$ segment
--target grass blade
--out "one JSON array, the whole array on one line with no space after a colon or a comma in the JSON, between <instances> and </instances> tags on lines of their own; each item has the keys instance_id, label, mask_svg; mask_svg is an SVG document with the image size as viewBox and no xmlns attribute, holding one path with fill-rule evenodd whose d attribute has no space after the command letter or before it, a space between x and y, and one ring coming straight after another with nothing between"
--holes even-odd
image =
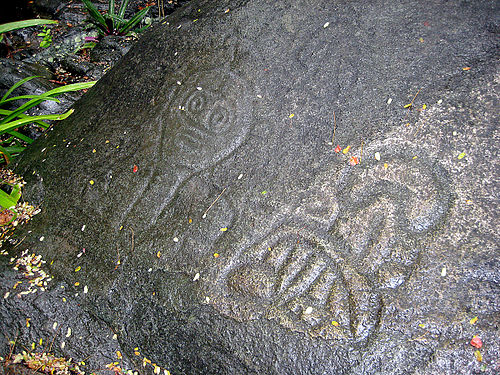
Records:
<instances>
[{"instance_id":1,"label":"grass blade","mask_svg":"<svg viewBox=\"0 0 500 375\"><path fill-rule=\"evenodd\" d=\"M9 131L8 133L13 136L29 144L33 143L34 141L34 140L27 136L23 134L16 131Z\"/></svg>"},{"instance_id":2,"label":"grass blade","mask_svg":"<svg viewBox=\"0 0 500 375\"><path fill-rule=\"evenodd\" d=\"M87 89L93 86L97 81L91 81L89 82L83 82L71 84L59 87L56 88L46 92L46 93L41 95L49 95L47 96L57 95L68 92L77 91L84 89Z\"/></svg>"},{"instance_id":3,"label":"grass blade","mask_svg":"<svg viewBox=\"0 0 500 375\"><path fill-rule=\"evenodd\" d=\"M12 101L24 99L31 99L38 98L41 96L39 95L22 95L24 96L20 96L9 98L3 101L1 104ZM60 100L56 98L49 97L44 99L45 100L51 100L59 103L60 101Z\"/></svg>"},{"instance_id":4,"label":"grass blade","mask_svg":"<svg viewBox=\"0 0 500 375\"><path fill-rule=\"evenodd\" d=\"M37 121L33 121L43 128L47 129L50 125L40 120L35 120ZM0 109L0 116L3 115L9 115L14 111ZM22 114L18 114L17 117L22 118L26 118L30 116L23 114Z\"/></svg>"},{"instance_id":5,"label":"grass blade","mask_svg":"<svg viewBox=\"0 0 500 375\"><path fill-rule=\"evenodd\" d=\"M0 106L5 100L15 89L23 84L28 81L34 78L38 78L41 76L30 76L19 81L12 86L6 93L2 98L0 101Z\"/></svg>"},{"instance_id":6,"label":"grass blade","mask_svg":"<svg viewBox=\"0 0 500 375\"><path fill-rule=\"evenodd\" d=\"M25 20L13 22L2 24L0 26L0 34L18 29L28 27L47 24L56 24L59 22L58 21L46 19L28 19L30 20Z\"/></svg>"},{"instance_id":7,"label":"grass blade","mask_svg":"<svg viewBox=\"0 0 500 375\"><path fill-rule=\"evenodd\" d=\"M29 118L24 118L8 122L0 125L0 134L6 133L19 127L26 124L33 122L37 120L62 120L66 118L71 115L74 111L74 109L71 109L66 112L62 114L49 115L31 116L27 117Z\"/></svg>"},{"instance_id":8,"label":"grass blade","mask_svg":"<svg viewBox=\"0 0 500 375\"><path fill-rule=\"evenodd\" d=\"M52 96L57 95L68 92L77 91L82 89L86 89L92 87L96 81L76 83L56 88L38 96L38 97L27 102L22 105L14 111L8 116L0 121L0 125L4 124L10 121L19 116L19 114L23 113L27 110L39 104L45 100L53 100L47 98Z\"/></svg>"}]
</instances>

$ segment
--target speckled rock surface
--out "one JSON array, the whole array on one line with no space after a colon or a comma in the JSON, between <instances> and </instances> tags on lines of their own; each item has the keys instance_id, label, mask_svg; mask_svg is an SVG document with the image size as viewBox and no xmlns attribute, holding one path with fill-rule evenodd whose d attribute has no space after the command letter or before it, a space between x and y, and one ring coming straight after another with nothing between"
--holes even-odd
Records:
<instances>
[{"instance_id":1,"label":"speckled rock surface","mask_svg":"<svg viewBox=\"0 0 500 375\"><path fill-rule=\"evenodd\" d=\"M174 374L494 374L498 369L498 171L498 9L491 1L433 3L426 2L260 1L193 1L151 30L75 106L75 113L32 147L16 168L27 180L25 199L42 205L42 211L18 237L24 241L10 251L11 257L26 249L41 254L53 279L45 292L16 297L12 287L18 277L7 257L1 258L2 291L12 294L0 302L1 326L10 337L17 331L25 342L54 335L53 322L61 328L53 344L57 352L83 359L96 369L116 360L117 349L123 356L123 366L147 373L152 367L142 368L143 357ZM477 334L484 342L479 363L469 342Z\"/></svg>"}]
</instances>

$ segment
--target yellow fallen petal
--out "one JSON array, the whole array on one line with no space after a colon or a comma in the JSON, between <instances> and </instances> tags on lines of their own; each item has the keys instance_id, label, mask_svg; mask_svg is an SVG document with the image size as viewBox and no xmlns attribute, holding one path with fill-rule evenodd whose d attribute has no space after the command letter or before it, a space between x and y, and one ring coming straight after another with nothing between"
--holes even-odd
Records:
<instances>
[{"instance_id":1,"label":"yellow fallen petal","mask_svg":"<svg viewBox=\"0 0 500 375\"><path fill-rule=\"evenodd\" d=\"M224 232L227 231L228 228L226 227L222 228L220 228L220 231Z\"/></svg>"},{"instance_id":2,"label":"yellow fallen petal","mask_svg":"<svg viewBox=\"0 0 500 375\"><path fill-rule=\"evenodd\" d=\"M335 326L339 326L339 323L336 321L332 321L332 325Z\"/></svg>"},{"instance_id":3,"label":"yellow fallen petal","mask_svg":"<svg viewBox=\"0 0 500 375\"><path fill-rule=\"evenodd\" d=\"M95 181L94 183L94 180L91 180L89 181L90 185L94 185Z\"/></svg>"},{"instance_id":4,"label":"yellow fallen petal","mask_svg":"<svg viewBox=\"0 0 500 375\"><path fill-rule=\"evenodd\" d=\"M477 315L476 317L475 317L470 320L470 324L472 325L476 323L478 319Z\"/></svg>"},{"instance_id":5,"label":"yellow fallen petal","mask_svg":"<svg viewBox=\"0 0 500 375\"><path fill-rule=\"evenodd\" d=\"M344 149L341 151L345 154L347 154L351 148L350 144L349 146L348 146Z\"/></svg>"}]
</instances>

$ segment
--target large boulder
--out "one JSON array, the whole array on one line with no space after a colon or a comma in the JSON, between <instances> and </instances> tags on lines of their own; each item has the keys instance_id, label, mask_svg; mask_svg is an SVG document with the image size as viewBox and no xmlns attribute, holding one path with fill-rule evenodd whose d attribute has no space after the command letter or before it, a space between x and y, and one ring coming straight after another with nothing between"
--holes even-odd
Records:
<instances>
[{"instance_id":1,"label":"large boulder","mask_svg":"<svg viewBox=\"0 0 500 375\"><path fill-rule=\"evenodd\" d=\"M2 281L0 311L3 332L25 344L54 340L52 351L87 362L90 371L123 357L121 366L149 372L148 360L174 374L444 374L495 373L499 354L498 314L497 174L498 104L498 5L491 1L401 2L371 1L194 1L146 33L124 58L75 105L75 113L27 150L16 170L28 181L24 198L43 209L19 235L19 241L1 261ZM45 259L44 269L54 277L46 290L15 297L27 282L11 289L19 276L11 266L26 248ZM475 334L482 338L482 363L477 360L469 342ZM0 337L3 352L9 351L6 337Z\"/></svg>"}]
</instances>

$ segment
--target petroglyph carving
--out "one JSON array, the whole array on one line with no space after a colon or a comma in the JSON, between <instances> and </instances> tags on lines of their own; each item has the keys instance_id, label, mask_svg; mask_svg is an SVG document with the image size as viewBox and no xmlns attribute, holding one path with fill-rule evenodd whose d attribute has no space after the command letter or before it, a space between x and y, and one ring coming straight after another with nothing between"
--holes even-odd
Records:
<instances>
[{"instance_id":1,"label":"petroglyph carving","mask_svg":"<svg viewBox=\"0 0 500 375\"><path fill-rule=\"evenodd\" d=\"M416 154L404 149L397 150L395 146L393 152L381 162L368 158L357 168L346 168L340 175L338 196L340 204L339 215L330 233L345 245L340 246L344 258L357 266L365 275L378 278L380 287L394 288L402 284L409 275L421 250L421 239L433 230L443 221L451 203L451 194L446 171L436 162L422 157L412 158Z\"/></svg>"},{"instance_id":2,"label":"petroglyph carving","mask_svg":"<svg viewBox=\"0 0 500 375\"><path fill-rule=\"evenodd\" d=\"M121 159L119 165L110 166L111 177L102 177L105 183L96 185L89 194L98 195L99 199L93 199L102 207L101 211L112 210L113 214L111 218L115 226L129 225L135 228L145 229L155 223L165 208L172 200L179 186L195 174L208 167L215 165L241 145L250 130L252 124L250 91L246 83L233 72L210 71L199 70L197 73L185 78L177 77L163 86L152 110L158 114L154 123L150 125L151 131L141 135L144 147L140 147L133 155L128 155L127 163ZM126 204L122 207L110 206L118 200L113 194L127 192ZM130 158L140 166L138 174L130 173Z\"/></svg>"},{"instance_id":3,"label":"petroglyph carving","mask_svg":"<svg viewBox=\"0 0 500 375\"><path fill-rule=\"evenodd\" d=\"M422 237L434 230L444 218L450 206L451 198L446 172L436 163L423 158L413 159L406 150L394 151L387 160L388 168L384 167L384 162L366 161L355 167L348 166L329 179L327 175L318 177L308 192L314 197L303 199L288 221L254 245L240 250L219 274L213 296L213 304L224 313L238 320L256 319L260 317L278 320L284 327L329 339L364 341L374 333L379 323L384 288L397 288L406 280L418 259ZM369 146L365 155L371 151Z\"/></svg>"}]
</instances>

